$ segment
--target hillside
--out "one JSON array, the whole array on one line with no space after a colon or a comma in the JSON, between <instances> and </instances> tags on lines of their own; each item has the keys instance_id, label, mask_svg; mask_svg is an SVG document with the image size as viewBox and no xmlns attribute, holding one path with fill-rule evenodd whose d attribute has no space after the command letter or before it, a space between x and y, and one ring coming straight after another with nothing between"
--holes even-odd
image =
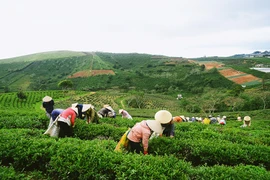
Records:
<instances>
[{"instance_id":1,"label":"hillside","mask_svg":"<svg viewBox=\"0 0 270 180\"><path fill-rule=\"evenodd\" d=\"M126 90L135 89L141 91L163 93L165 92L173 94L179 93L201 93L205 87L230 89L235 83L234 81L218 71L204 67L207 61L214 61L219 64L223 64L221 68L232 68L247 74L251 74L257 78L262 78L265 73L259 72L255 70L250 70L256 63L267 62L261 58L253 59L251 58L247 59L241 58L237 59L231 58L204 58L192 60L178 57L170 57L158 55L131 53L125 53L85 52L58 51L60 52L53 52L41 53L8 59L0 60L0 91L5 92L23 90L27 91L36 90L59 90L58 83L64 80L70 80L73 84L72 89L79 90L93 91L114 88ZM252 85L260 85L262 81L258 80L257 83L252 83Z\"/></svg>"}]
</instances>

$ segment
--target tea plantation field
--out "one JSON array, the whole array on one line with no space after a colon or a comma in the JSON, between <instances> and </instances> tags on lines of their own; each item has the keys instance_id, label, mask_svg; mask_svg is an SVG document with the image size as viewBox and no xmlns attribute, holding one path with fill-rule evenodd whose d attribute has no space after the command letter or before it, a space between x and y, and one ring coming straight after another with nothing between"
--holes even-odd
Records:
<instances>
[{"instance_id":1,"label":"tea plantation field","mask_svg":"<svg viewBox=\"0 0 270 180\"><path fill-rule=\"evenodd\" d=\"M128 96L124 94L112 95L88 92L72 91L68 92L58 91L46 91L42 92L26 92L27 100L19 100L14 93L0 94L0 168L0 179L50 179L117 179L121 180L140 179L173 179L206 179L251 179L270 180L270 129L269 110L246 112L222 113L228 116L227 125L223 126L216 124L205 125L197 122L193 123L183 122L175 124L175 138L159 137L151 140L149 144L149 155L115 152L114 148L121 137L127 129L143 119L152 119L159 107L139 109L127 109L133 116L133 120L122 119L118 113L116 119L106 118L100 119L100 124L86 124L84 120L77 119L74 131L74 137L61 139L53 138L43 134L47 128L49 122L41 105L41 100L46 94L55 98L56 108L65 108L75 102L84 103L93 103L98 109L103 104L111 104L116 111L126 105L124 100ZM252 116L252 127L240 128L242 122L236 121L237 114ZM177 110L176 105L165 104L163 108L171 109L174 116L185 113ZM157 97L153 99L149 96L149 101L161 103Z\"/></svg>"}]
</instances>

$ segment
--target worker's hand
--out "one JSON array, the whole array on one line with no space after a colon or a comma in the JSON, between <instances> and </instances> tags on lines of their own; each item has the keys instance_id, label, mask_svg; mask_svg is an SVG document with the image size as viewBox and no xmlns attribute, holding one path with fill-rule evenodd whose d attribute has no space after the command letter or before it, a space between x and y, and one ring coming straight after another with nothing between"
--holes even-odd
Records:
<instances>
[{"instance_id":1,"label":"worker's hand","mask_svg":"<svg viewBox=\"0 0 270 180\"><path fill-rule=\"evenodd\" d=\"M144 155L147 155L148 153L148 151L144 151Z\"/></svg>"}]
</instances>

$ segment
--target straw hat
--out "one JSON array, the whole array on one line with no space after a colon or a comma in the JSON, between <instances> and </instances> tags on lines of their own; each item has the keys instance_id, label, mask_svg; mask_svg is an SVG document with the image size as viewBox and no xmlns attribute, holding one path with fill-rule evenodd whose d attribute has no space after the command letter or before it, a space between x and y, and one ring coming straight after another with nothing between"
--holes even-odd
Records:
<instances>
[{"instance_id":1,"label":"straw hat","mask_svg":"<svg viewBox=\"0 0 270 180\"><path fill-rule=\"evenodd\" d=\"M42 100L44 101L42 102L48 102L52 100L53 99L49 96L45 96Z\"/></svg>"},{"instance_id":2,"label":"straw hat","mask_svg":"<svg viewBox=\"0 0 270 180\"><path fill-rule=\"evenodd\" d=\"M87 111L89 109L95 107L93 105L89 104L83 104L82 111L83 112Z\"/></svg>"},{"instance_id":3,"label":"straw hat","mask_svg":"<svg viewBox=\"0 0 270 180\"><path fill-rule=\"evenodd\" d=\"M110 105L109 104L105 104L104 106L103 104L103 108L109 107Z\"/></svg>"},{"instance_id":4,"label":"straw hat","mask_svg":"<svg viewBox=\"0 0 270 180\"><path fill-rule=\"evenodd\" d=\"M123 109L119 109L119 113L120 115L123 111Z\"/></svg>"},{"instance_id":5,"label":"straw hat","mask_svg":"<svg viewBox=\"0 0 270 180\"><path fill-rule=\"evenodd\" d=\"M248 116L245 116L244 119L244 121L250 121L252 119Z\"/></svg>"},{"instance_id":6,"label":"straw hat","mask_svg":"<svg viewBox=\"0 0 270 180\"><path fill-rule=\"evenodd\" d=\"M170 122L172 119L172 115L169 111L165 110L162 110L158 111L155 115L155 120L159 121L161 124L165 124Z\"/></svg>"},{"instance_id":7,"label":"straw hat","mask_svg":"<svg viewBox=\"0 0 270 180\"><path fill-rule=\"evenodd\" d=\"M162 127L159 121L153 120L146 120L146 122L150 129L155 132L159 134L162 134L163 130L162 131Z\"/></svg>"},{"instance_id":8,"label":"straw hat","mask_svg":"<svg viewBox=\"0 0 270 180\"><path fill-rule=\"evenodd\" d=\"M74 111L75 111L76 114L78 114L78 108L72 107L70 108Z\"/></svg>"}]
</instances>

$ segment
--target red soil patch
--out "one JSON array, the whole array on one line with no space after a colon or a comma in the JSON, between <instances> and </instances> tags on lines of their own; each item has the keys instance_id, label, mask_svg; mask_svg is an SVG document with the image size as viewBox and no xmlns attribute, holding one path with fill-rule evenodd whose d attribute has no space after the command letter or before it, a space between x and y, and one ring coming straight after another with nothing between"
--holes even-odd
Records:
<instances>
[{"instance_id":1,"label":"red soil patch","mask_svg":"<svg viewBox=\"0 0 270 180\"><path fill-rule=\"evenodd\" d=\"M232 81L238 84L242 84L253 81L261 81L260 78L258 78L252 75L243 73L244 72L239 71L229 68L227 69L219 70L220 73L227 78L228 78ZM238 77L233 77L232 76L236 76ZM231 77L232 77L233 78L229 78Z\"/></svg>"},{"instance_id":2,"label":"red soil patch","mask_svg":"<svg viewBox=\"0 0 270 180\"><path fill-rule=\"evenodd\" d=\"M253 81L262 81L260 79L252 75L247 75L243 76L237 77L230 79L233 81L238 84L241 84Z\"/></svg>"},{"instance_id":3,"label":"red soil patch","mask_svg":"<svg viewBox=\"0 0 270 180\"><path fill-rule=\"evenodd\" d=\"M81 71L77 72L70 76L68 77L70 78L85 77L100 75L109 75L107 74L115 75L114 71L112 70L84 70L86 71Z\"/></svg>"},{"instance_id":4,"label":"red soil patch","mask_svg":"<svg viewBox=\"0 0 270 180\"><path fill-rule=\"evenodd\" d=\"M218 68L223 67L223 64L216 62L208 62L204 63L201 64L204 64L206 69L209 70L207 69Z\"/></svg>"},{"instance_id":5,"label":"red soil patch","mask_svg":"<svg viewBox=\"0 0 270 180\"><path fill-rule=\"evenodd\" d=\"M242 84L254 81L260 81L261 83L261 79L249 74L244 73L240 71L235 70L231 68L226 68L228 69L220 69L219 72L225 77L238 84ZM206 69L217 68L217 69L224 66L224 64L212 61L213 62L209 61L211 62L200 62L199 61L200 65L204 64ZM195 61L189 60L190 62L194 62ZM235 76L237 77L232 77Z\"/></svg>"},{"instance_id":6,"label":"red soil patch","mask_svg":"<svg viewBox=\"0 0 270 180\"><path fill-rule=\"evenodd\" d=\"M208 70L214 68L219 68L224 66L224 64L212 61L206 62L208 61L202 61L200 62L192 60L188 60L189 62L194 63L199 63L200 65L204 64L206 69Z\"/></svg>"},{"instance_id":7,"label":"red soil patch","mask_svg":"<svg viewBox=\"0 0 270 180\"><path fill-rule=\"evenodd\" d=\"M223 76L227 77L231 76L235 76L240 75L245 73L232 69L231 68L227 69L219 70L219 71Z\"/></svg>"}]
</instances>

